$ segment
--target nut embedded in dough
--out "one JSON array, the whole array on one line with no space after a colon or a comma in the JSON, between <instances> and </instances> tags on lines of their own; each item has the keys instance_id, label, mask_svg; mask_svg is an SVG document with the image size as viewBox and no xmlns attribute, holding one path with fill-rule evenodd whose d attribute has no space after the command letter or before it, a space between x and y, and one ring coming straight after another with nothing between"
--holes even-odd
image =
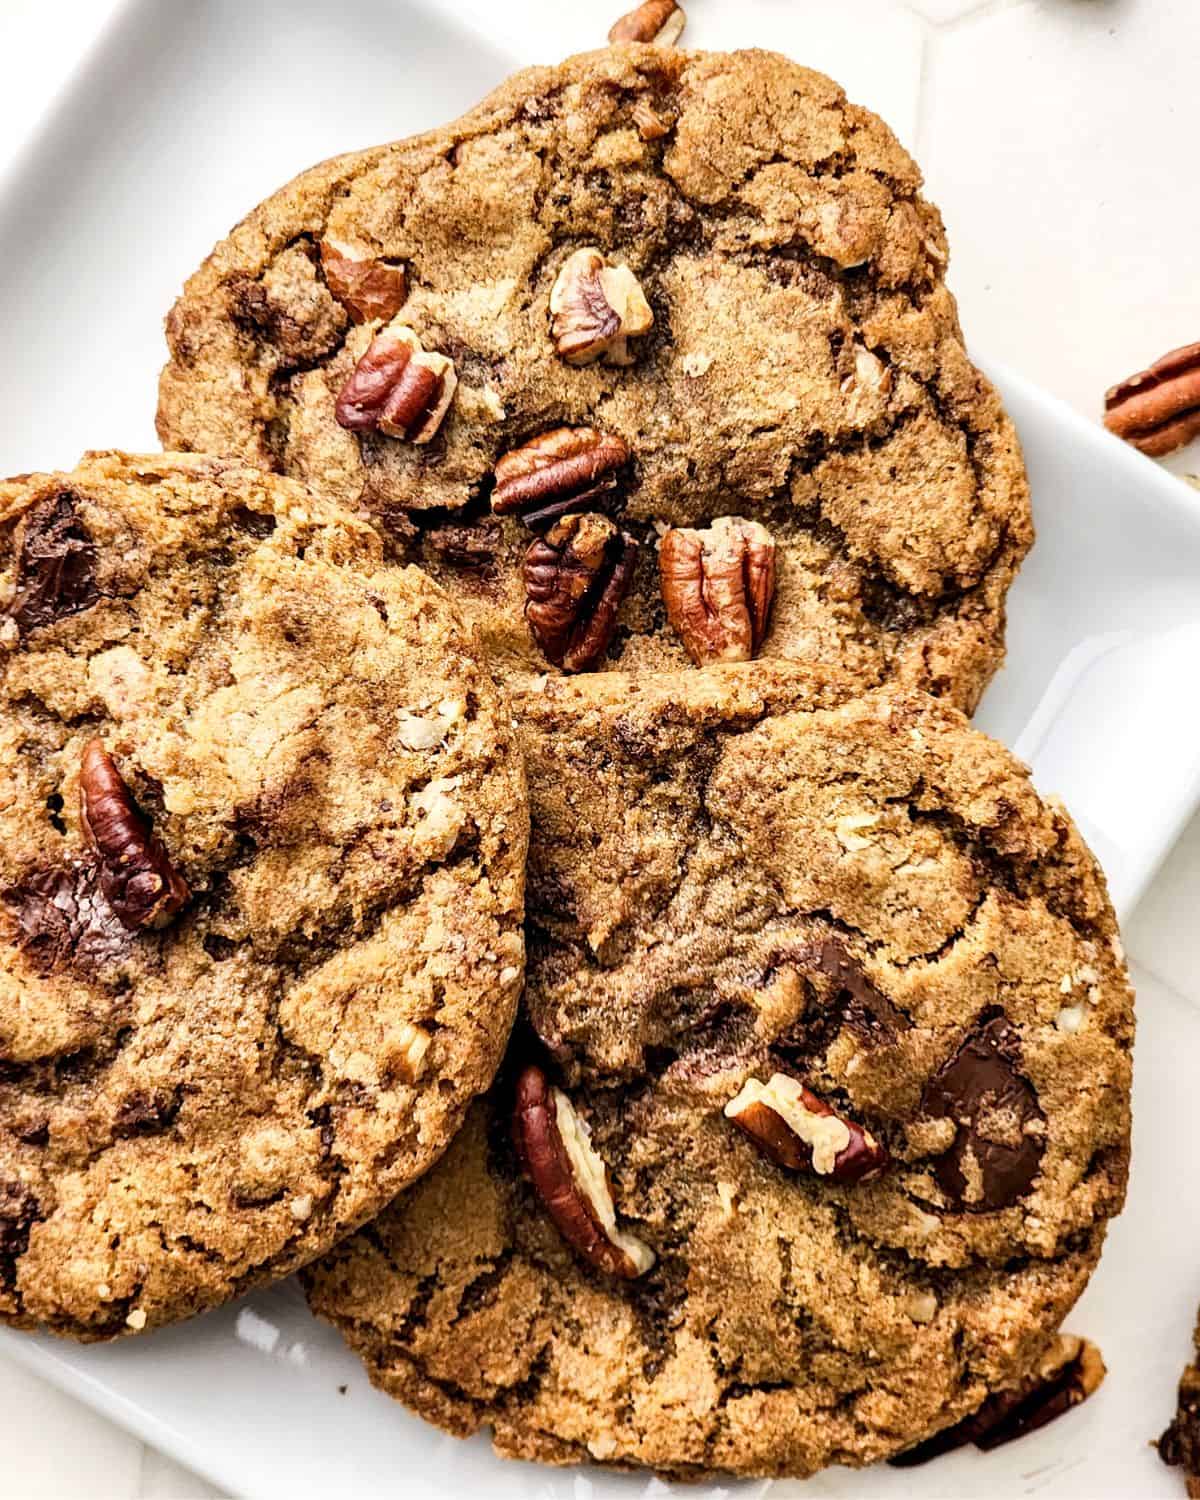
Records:
<instances>
[{"instance_id":1,"label":"nut embedded in dough","mask_svg":"<svg viewBox=\"0 0 1200 1500\"><path fill-rule=\"evenodd\" d=\"M532 1065L523 1070L517 1085L513 1124L515 1146L535 1190L562 1235L590 1265L623 1279L634 1279L654 1266L654 1252L634 1235L619 1229L606 1170L590 1141L590 1131L561 1090L551 1087L541 1069Z\"/></svg>"},{"instance_id":2,"label":"nut embedded in dough","mask_svg":"<svg viewBox=\"0 0 1200 1500\"><path fill-rule=\"evenodd\" d=\"M673 528L663 536L660 548L661 590L668 617L697 667L718 661L738 661L751 659L762 646L775 589L775 543L763 525L737 517L721 517L705 530Z\"/></svg>"},{"instance_id":3,"label":"nut embedded in dough","mask_svg":"<svg viewBox=\"0 0 1200 1500\"><path fill-rule=\"evenodd\" d=\"M504 456L497 462L491 504L496 515L516 514L533 530L571 512L609 509L614 503L618 472L631 456L624 440L590 427L575 428L561 427L542 434Z\"/></svg>"},{"instance_id":4,"label":"nut embedded in dough","mask_svg":"<svg viewBox=\"0 0 1200 1500\"><path fill-rule=\"evenodd\" d=\"M429 443L437 433L458 388L454 362L440 353L425 351L412 329L394 322L377 333L342 388L336 404L336 420L345 429L358 432L377 431L421 445Z\"/></svg>"},{"instance_id":5,"label":"nut embedded in dough","mask_svg":"<svg viewBox=\"0 0 1200 1500\"><path fill-rule=\"evenodd\" d=\"M725 1107L725 1115L746 1134L762 1152L779 1165L794 1171L809 1171L839 1183L852 1183L881 1171L890 1159L888 1151L863 1126L836 1113L807 1087L787 1075L775 1073L765 1085L753 1077Z\"/></svg>"},{"instance_id":6,"label":"nut embedded in dough","mask_svg":"<svg viewBox=\"0 0 1200 1500\"><path fill-rule=\"evenodd\" d=\"M627 347L628 338L646 333L653 324L653 315L636 277L627 266L613 265L598 249L588 247L571 255L560 269L550 296L551 331L557 353L569 364L583 366L604 359L607 363L623 366L633 362Z\"/></svg>"},{"instance_id":7,"label":"nut embedded in dough","mask_svg":"<svg viewBox=\"0 0 1200 1500\"><path fill-rule=\"evenodd\" d=\"M389 321L396 315L408 296L405 267L369 255L360 256L350 247L326 237L320 245L321 265L326 285L330 291L350 312L356 322Z\"/></svg>"},{"instance_id":8,"label":"nut embedded in dough","mask_svg":"<svg viewBox=\"0 0 1200 1500\"><path fill-rule=\"evenodd\" d=\"M149 821L137 805L101 740L92 738L84 750L80 774L81 812L83 827L100 860L100 885L105 898L123 924L130 929L165 927L190 899L188 886L174 868L161 841L154 835Z\"/></svg>"},{"instance_id":9,"label":"nut embedded in dough","mask_svg":"<svg viewBox=\"0 0 1200 1500\"><path fill-rule=\"evenodd\" d=\"M568 672L591 670L600 664L615 632L619 608L631 582L638 543L602 515L567 515L529 548L524 561L523 574L527 597L526 617L533 635L548 659Z\"/></svg>"}]
</instances>

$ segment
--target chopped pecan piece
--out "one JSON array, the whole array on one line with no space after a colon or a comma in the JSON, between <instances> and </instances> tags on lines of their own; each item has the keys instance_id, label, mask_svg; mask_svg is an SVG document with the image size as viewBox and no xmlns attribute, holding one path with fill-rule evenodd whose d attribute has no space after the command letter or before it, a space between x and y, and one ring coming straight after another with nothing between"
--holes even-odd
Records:
<instances>
[{"instance_id":1,"label":"chopped pecan piece","mask_svg":"<svg viewBox=\"0 0 1200 1500\"><path fill-rule=\"evenodd\" d=\"M864 1127L842 1116L801 1083L787 1075L775 1073L766 1084L752 1077L726 1106L724 1112L773 1162L789 1170L811 1172L840 1183L853 1183L880 1172L890 1159L888 1152Z\"/></svg>"},{"instance_id":2,"label":"chopped pecan piece","mask_svg":"<svg viewBox=\"0 0 1200 1500\"><path fill-rule=\"evenodd\" d=\"M567 672L587 671L599 665L615 632L619 607L631 583L638 543L602 515L567 515L529 548L522 568L527 597L525 611L531 630L547 658Z\"/></svg>"},{"instance_id":3,"label":"chopped pecan piece","mask_svg":"<svg viewBox=\"0 0 1200 1500\"><path fill-rule=\"evenodd\" d=\"M187 885L174 869L163 845L154 834L149 821L139 808L101 740L93 738L84 749L80 778L82 824L101 864L100 884L103 895L120 921L130 930L167 925L190 898Z\"/></svg>"},{"instance_id":4,"label":"chopped pecan piece","mask_svg":"<svg viewBox=\"0 0 1200 1500\"><path fill-rule=\"evenodd\" d=\"M775 544L769 532L761 524L738 517L721 517L705 530L673 528L663 536L660 548L661 589L668 617L694 663L700 667L712 662L749 660L761 648L775 588Z\"/></svg>"},{"instance_id":5,"label":"chopped pecan piece","mask_svg":"<svg viewBox=\"0 0 1200 1500\"><path fill-rule=\"evenodd\" d=\"M513 1123L514 1145L536 1193L565 1240L594 1268L624 1279L633 1279L650 1269L656 1259L652 1250L633 1234L619 1229L606 1168L591 1144L590 1130L562 1091L550 1085L541 1069L531 1065L522 1072L517 1084Z\"/></svg>"},{"instance_id":6,"label":"chopped pecan piece","mask_svg":"<svg viewBox=\"0 0 1200 1500\"><path fill-rule=\"evenodd\" d=\"M1200 436L1200 342L1172 351L1145 370L1109 390L1106 395L1104 421L1108 429L1151 457L1165 456Z\"/></svg>"},{"instance_id":7,"label":"chopped pecan piece","mask_svg":"<svg viewBox=\"0 0 1200 1500\"><path fill-rule=\"evenodd\" d=\"M407 298L406 272L403 267L369 255L359 255L350 247L328 238L322 241L320 248L321 262L326 284L332 293L350 312L356 322L391 321Z\"/></svg>"},{"instance_id":8,"label":"chopped pecan piece","mask_svg":"<svg viewBox=\"0 0 1200 1500\"><path fill-rule=\"evenodd\" d=\"M545 525L572 511L604 510L617 486L617 472L629 459L629 450L621 438L590 428L558 428L543 434L503 456L497 464L491 502L494 513L501 515L517 513L530 529Z\"/></svg>"},{"instance_id":9,"label":"chopped pecan piece","mask_svg":"<svg viewBox=\"0 0 1200 1500\"><path fill-rule=\"evenodd\" d=\"M90 607L99 596L95 578L97 552L93 540L80 519L75 497L65 490L37 503L27 513L17 565L16 594L9 610L12 618L23 632L38 628Z\"/></svg>"},{"instance_id":10,"label":"chopped pecan piece","mask_svg":"<svg viewBox=\"0 0 1200 1500\"><path fill-rule=\"evenodd\" d=\"M885 397L891 392L893 385L892 371L872 351L856 341L853 349L854 369L841 380L842 393L851 397L860 392Z\"/></svg>"},{"instance_id":11,"label":"chopped pecan piece","mask_svg":"<svg viewBox=\"0 0 1200 1500\"><path fill-rule=\"evenodd\" d=\"M426 445L436 435L453 399L458 383L453 361L439 353L425 351L413 330L393 321L377 333L342 388L335 407L336 420L345 429L362 432L381 431L387 435Z\"/></svg>"},{"instance_id":12,"label":"chopped pecan piece","mask_svg":"<svg viewBox=\"0 0 1200 1500\"><path fill-rule=\"evenodd\" d=\"M1032 1085L1016 1071L1019 1059L1016 1034L1005 1016L994 1016L964 1041L957 1052L931 1077L922 1095L922 1109L927 1115L952 1119L958 1127L953 1145L935 1164L934 1176L956 1210L970 1212L993 1212L1011 1205L1028 1190L1040 1167L1045 1144L1045 1118Z\"/></svg>"},{"instance_id":13,"label":"chopped pecan piece","mask_svg":"<svg viewBox=\"0 0 1200 1500\"><path fill-rule=\"evenodd\" d=\"M1067 1334L1058 1334L1032 1373L1014 1388L993 1393L975 1413L890 1460L891 1466L899 1468L915 1467L970 1443L987 1452L1036 1431L1087 1399L1102 1384L1106 1371L1100 1351L1090 1340Z\"/></svg>"},{"instance_id":14,"label":"chopped pecan piece","mask_svg":"<svg viewBox=\"0 0 1200 1500\"><path fill-rule=\"evenodd\" d=\"M686 23L686 13L672 0L647 0L642 4L622 17L613 25L608 34L609 43L640 42L669 46L677 43Z\"/></svg>"},{"instance_id":15,"label":"chopped pecan piece","mask_svg":"<svg viewBox=\"0 0 1200 1500\"><path fill-rule=\"evenodd\" d=\"M670 125L658 115L647 99L641 97L634 107L632 113L634 122L637 126L640 138L647 142L661 139L669 133Z\"/></svg>"},{"instance_id":16,"label":"chopped pecan piece","mask_svg":"<svg viewBox=\"0 0 1200 1500\"><path fill-rule=\"evenodd\" d=\"M583 366L603 357L609 364L622 365L633 363L627 347L628 338L646 333L653 324L653 315L635 275L627 266L615 266L596 248L587 248L571 254L560 269L550 296L551 331L557 353L569 364Z\"/></svg>"}]
</instances>

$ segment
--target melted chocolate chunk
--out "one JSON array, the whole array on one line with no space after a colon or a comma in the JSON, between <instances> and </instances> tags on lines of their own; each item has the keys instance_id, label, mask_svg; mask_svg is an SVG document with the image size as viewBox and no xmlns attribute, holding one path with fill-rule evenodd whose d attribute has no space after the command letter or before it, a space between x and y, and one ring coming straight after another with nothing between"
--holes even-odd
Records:
<instances>
[{"instance_id":1,"label":"melted chocolate chunk","mask_svg":"<svg viewBox=\"0 0 1200 1500\"><path fill-rule=\"evenodd\" d=\"M775 965L790 965L812 978L805 1014L777 1040L773 1047L781 1056L798 1062L825 1054L843 1027L850 1027L869 1046L894 1044L899 1034L911 1029L911 1019L868 979L859 965L836 940L828 939L816 946L779 955Z\"/></svg>"},{"instance_id":2,"label":"melted chocolate chunk","mask_svg":"<svg viewBox=\"0 0 1200 1500\"><path fill-rule=\"evenodd\" d=\"M16 1261L27 1249L31 1227L42 1218L39 1201L23 1183L12 1181L0 1181L0 1287L12 1287L16 1278Z\"/></svg>"},{"instance_id":3,"label":"melted chocolate chunk","mask_svg":"<svg viewBox=\"0 0 1200 1500\"><path fill-rule=\"evenodd\" d=\"M17 570L17 591L10 614L22 631L32 630L91 607L100 594L95 582L96 546L79 518L75 496L66 490L40 502L28 512Z\"/></svg>"},{"instance_id":4,"label":"melted chocolate chunk","mask_svg":"<svg viewBox=\"0 0 1200 1500\"><path fill-rule=\"evenodd\" d=\"M168 1090L149 1089L135 1091L125 1097L117 1109L114 1121L114 1134L119 1137L148 1136L160 1133L171 1125L178 1114L182 1101L182 1091L178 1089Z\"/></svg>"},{"instance_id":5,"label":"melted chocolate chunk","mask_svg":"<svg viewBox=\"0 0 1200 1500\"><path fill-rule=\"evenodd\" d=\"M1043 1365L1017 1387L992 1394L974 1414L888 1461L896 1468L916 1467L970 1442L986 1453L1040 1429L1087 1399L1098 1388L1106 1372L1097 1348L1085 1339L1060 1335Z\"/></svg>"},{"instance_id":6,"label":"melted chocolate chunk","mask_svg":"<svg viewBox=\"0 0 1200 1500\"><path fill-rule=\"evenodd\" d=\"M839 943L829 939L822 944L818 957L818 966L838 987L835 1002L845 1022L873 1040L894 1041L897 1034L912 1029L909 1017L872 983Z\"/></svg>"},{"instance_id":7,"label":"melted chocolate chunk","mask_svg":"<svg viewBox=\"0 0 1200 1500\"><path fill-rule=\"evenodd\" d=\"M1013 1204L1030 1186L1039 1169L1044 1147L1044 1131L1029 1128L1045 1119L1032 1085L1018 1073L1019 1053L1016 1033L1006 1017L996 1014L965 1040L955 1055L928 1081L921 1102L926 1115L953 1119L958 1127L954 1143L935 1165L935 1178L958 1209L970 1212L993 1212Z\"/></svg>"},{"instance_id":8,"label":"melted chocolate chunk","mask_svg":"<svg viewBox=\"0 0 1200 1500\"><path fill-rule=\"evenodd\" d=\"M33 965L44 974L63 962L72 962L95 969L122 956L130 946L132 937L103 896L98 865L90 863L35 872L22 885L6 890L0 898L14 912L18 928L18 943Z\"/></svg>"}]
</instances>

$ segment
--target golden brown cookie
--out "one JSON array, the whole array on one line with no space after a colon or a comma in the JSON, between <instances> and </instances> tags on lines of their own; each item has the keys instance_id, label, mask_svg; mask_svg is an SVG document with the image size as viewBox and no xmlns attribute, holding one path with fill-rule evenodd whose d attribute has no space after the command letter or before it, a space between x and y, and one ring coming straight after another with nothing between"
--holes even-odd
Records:
<instances>
[{"instance_id":1,"label":"golden brown cookie","mask_svg":"<svg viewBox=\"0 0 1200 1500\"><path fill-rule=\"evenodd\" d=\"M92 453L73 472L0 483L0 1320L89 1340L179 1319L302 1264L366 1219L434 1162L497 1067L511 1022L523 970L521 919L527 820L523 776L504 704L453 604L418 571L386 564L376 531L292 483L231 460Z\"/></svg>"},{"instance_id":2,"label":"golden brown cookie","mask_svg":"<svg viewBox=\"0 0 1200 1500\"><path fill-rule=\"evenodd\" d=\"M168 446L233 454L300 479L379 520L393 546L431 570L478 622L500 671L670 670L757 653L837 666L864 688L892 678L972 708L1003 655L1004 597L1033 536L1018 440L991 387L969 362L944 275L948 252L939 214L920 194L920 172L887 128L826 78L770 53L701 54L627 44L518 74L460 121L411 140L339 158L306 172L252 212L191 279L166 324L172 357L160 381L159 432Z\"/></svg>"},{"instance_id":3,"label":"golden brown cookie","mask_svg":"<svg viewBox=\"0 0 1200 1500\"><path fill-rule=\"evenodd\" d=\"M679 1474L806 1475L828 1464L864 1464L905 1450L1015 1388L1020 1422L1035 1425L1022 1403L1052 1365L1050 1342L1092 1271L1127 1179L1132 995L1104 880L1063 809L1038 797L1023 766L954 710L920 693L888 687L839 706L840 685L770 661L678 676L554 678L518 701L532 811L525 1012L501 1079L433 1173L307 1273L311 1305L341 1329L376 1384L456 1434L490 1425L500 1453L561 1463L591 1458Z\"/></svg>"}]
</instances>

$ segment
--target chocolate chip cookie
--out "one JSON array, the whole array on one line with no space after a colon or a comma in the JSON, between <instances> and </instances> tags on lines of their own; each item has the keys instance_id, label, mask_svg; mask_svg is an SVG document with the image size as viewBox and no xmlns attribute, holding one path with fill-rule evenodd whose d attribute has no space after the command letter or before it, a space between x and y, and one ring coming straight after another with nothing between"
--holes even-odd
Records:
<instances>
[{"instance_id":1,"label":"chocolate chip cookie","mask_svg":"<svg viewBox=\"0 0 1200 1500\"><path fill-rule=\"evenodd\" d=\"M1097 1261L1108 1218L1120 1209L1127 1174L1132 996L1104 880L1063 809L1037 796L1023 766L944 703L891 685L839 706L839 686L782 662L761 662L675 676L553 678L519 700L532 812L525 1009L501 1078L437 1168L378 1220L306 1272L313 1309L339 1326L378 1385L454 1433L491 1425L499 1453L560 1463L591 1458L679 1474L795 1475L892 1456L974 1413L999 1391L1026 1428L1095 1389L1101 1369L1079 1363L1079 1340L1051 1343Z\"/></svg>"},{"instance_id":2,"label":"chocolate chip cookie","mask_svg":"<svg viewBox=\"0 0 1200 1500\"><path fill-rule=\"evenodd\" d=\"M770 53L703 54L624 44L516 76L460 121L415 139L335 159L305 173L250 214L191 279L166 323L171 359L160 380L159 431L167 446L232 454L300 479L377 519L391 542L461 598L502 673L672 670L759 654L835 665L864 687L895 679L972 708L1003 654L1004 598L1033 534L1018 442L992 388L969 362L945 277L947 240L915 165L887 128L826 78Z\"/></svg>"},{"instance_id":3,"label":"chocolate chip cookie","mask_svg":"<svg viewBox=\"0 0 1200 1500\"><path fill-rule=\"evenodd\" d=\"M0 482L0 1321L99 1339L184 1317L302 1264L359 1224L433 1163L495 1071L510 1027L523 970L522 907L528 807L508 714L454 605L417 570L386 564L377 532L292 483L231 460L93 453L72 473Z\"/></svg>"}]
</instances>

